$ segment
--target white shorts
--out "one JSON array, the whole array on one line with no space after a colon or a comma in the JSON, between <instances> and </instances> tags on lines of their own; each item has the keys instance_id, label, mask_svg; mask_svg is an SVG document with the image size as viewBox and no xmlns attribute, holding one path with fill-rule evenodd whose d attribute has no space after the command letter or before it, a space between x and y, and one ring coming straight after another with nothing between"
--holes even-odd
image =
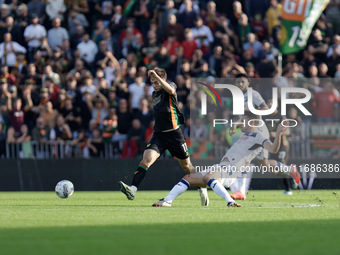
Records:
<instances>
[{"instance_id":1,"label":"white shorts","mask_svg":"<svg viewBox=\"0 0 340 255\"><path fill-rule=\"evenodd\" d=\"M216 164L214 165L209 167L209 170L200 172L203 176L203 177L207 174L214 171L215 175L216 173L215 178L220 178L223 186L229 188L232 184L237 178L240 174L239 171L237 171L236 167L232 165L228 162L222 162L218 164Z\"/></svg>"},{"instance_id":2,"label":"white shorts","mask_svg":"<svg viewBox=\"0 0 340 255\"><path fill-rule=\"evenodd\" d=\"M268 159L269 158L269 154L268 150L267 150L263 148L262 149L256 157L258 160Z\"/></svg>"}]
</instances>

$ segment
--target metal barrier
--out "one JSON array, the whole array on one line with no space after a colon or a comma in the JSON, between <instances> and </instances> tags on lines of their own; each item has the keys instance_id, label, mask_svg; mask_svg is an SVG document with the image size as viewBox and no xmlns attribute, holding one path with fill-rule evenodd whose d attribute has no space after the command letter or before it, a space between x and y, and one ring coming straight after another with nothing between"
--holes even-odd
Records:
<instances>
[{"instance_id":1,"label":"metal barrier","mask_svg":"<svg viewBox=\"0 0 340 255\"><path fill-rule=\"evenodd\" d=\"M36 141L30 141L30 142L11 144L6 144L6 153L5 158L9 159L14 158L25 158L48 159L54 159L77 158L91 158L90 153L88 147L81 148L78 146L71 146L71 142L62 143L58 141L48 141L43 144ZM103 148L100 152L95 158L115 158L119 157L119 151L114 149L114 143L110 144L104 144Z\"/></svg>"},{"instance_id":2,"label":"metal barrier","mask_svg":"<svg viewBox=\"0 0 340 255\"><path fill-rule=\"evenodd\" d=\"M104 143L98 155L94 155L90 151L88 147L81 148L78 146L71 146L71 141L64 143L57 141L49 141L43 144L39 143L36 141L32 141L20 144L6 144L6 151L5 158L9 159L14 158L24 158L47 159L83 158L85 159L92 158L113 159L120 158L123 146L123 142L119 141L116 142ZM312 159L311 150L310 127L310 125L301 123L300 128L294 129L294 130L289 138L290 147L289 154L289 159ZM224 156L228 149L226 146L218 145L213 145L213 154L216 159L220 159ZM165 154L163 158L169 158L169 155Z\"/></svg>"},{"instance_id":3,"label":"metal barrier","mask_svg":"<svg viewBox=\"0 0 340 255\"><path fill-rule=\"evenodd\" d=\"M123 147L123 143L118 141L117 142L103 143L99 151L98 155L93 155L88 147L86 146L82 148L78 146L71 146L71 141L67 141L66 143L62 143L58 141L47 141L46 143L42 144L36 141L29 141L31 142L20 143L16 143L6 144L6 154L1 158L12 159L20 158L23 159L28 159L32 158L37 159L68 159L72 158L87 159L91 158L110 159L114 159L121 158L121 154ZM171 158L167 154L161 157L164 158Z\"/></svg>"},{"instance_id":4,"label":"metal barrier","mask_svg":"<svg viewBox=\"0 0 340 255\"><path fill-rule=\"evenodd\" d=\"M39 143L36 141L30 141L30 142L6 144L6 159L15 158L31 158L42 159L61 158L65 158L65 149L64 145L57 141L48 141L45 143Z\"/></svg>"}]
</instances>

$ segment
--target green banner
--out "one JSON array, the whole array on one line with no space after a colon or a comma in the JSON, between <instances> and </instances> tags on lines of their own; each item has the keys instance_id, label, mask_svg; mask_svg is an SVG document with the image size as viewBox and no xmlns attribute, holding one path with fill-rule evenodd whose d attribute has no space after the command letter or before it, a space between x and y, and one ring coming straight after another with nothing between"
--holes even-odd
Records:
<instances>
[{"instance_id":1,"label":"green banner","mask_svg":"<svg viewBox=\"0 0 340 255\"><path fill-rule=\"evenodd\" d=\"M316 22L319 18L329 2L329 0L284 0L282 3L283 7L282 12L281 35L280 42L280 49L283 54L289 54L294 53L301 50L305 48L307 41Z\"/></svg>"},{"instance_id":2,"label":"green banner","mask_svg":"<svg viewBox=\"0 0 340 255\"><path fill-rule=\"evenodd\" d=\"M128 0L125 4L123 8L124 10L123 9L123 14L124 16L128 16L132 10L134 6L137 1L138 0Z\"/></svg>"}]
</instances>

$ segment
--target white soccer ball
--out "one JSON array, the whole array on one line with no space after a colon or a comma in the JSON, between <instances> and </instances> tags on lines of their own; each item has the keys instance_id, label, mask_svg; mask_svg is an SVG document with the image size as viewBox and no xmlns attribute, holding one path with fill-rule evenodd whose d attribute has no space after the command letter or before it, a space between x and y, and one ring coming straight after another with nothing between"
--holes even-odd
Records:
<instances>
[{"instance_id":1,"label":"white soccer ball","mask_svg":"<svg viewBox=\"0 0 340 255\"><path fill-rule=\"evenodd\" d=\"M61 180L63 181L58 182L55 188L55 191L58 197L63 198L67 198L73 194L74 190L74 186L71 181L65 180Z\"/></svg>"}]
</instances>

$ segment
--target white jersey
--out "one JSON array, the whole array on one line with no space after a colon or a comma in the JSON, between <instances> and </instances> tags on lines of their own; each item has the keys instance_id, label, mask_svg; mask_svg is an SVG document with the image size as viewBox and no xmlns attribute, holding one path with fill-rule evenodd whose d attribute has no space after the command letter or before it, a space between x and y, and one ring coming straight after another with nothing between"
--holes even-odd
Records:
<instances>
[{"instance_id":1,"label":"white jersey","mask_svg":"<svg viewBox=\"0 0 340 255\"><path fill-rule=\"evenodd\" d=\"M29 47L36 48L41 46L41 39L45 37L47 35L45 27L39 24L35 25L31 24L32 25L27 26L24 31L24 37L31 38L29 39L36 37L36 38L29 41L28 42L27 44Z\"/></svg>"},{"instance_id":2,"label":"white jersey","mask_svg":"<svg viewBox=\"0 0 340 255\"><path fill-rule=\"evenodd\" d=\"M258 108L260 108L265 102L261 95L257 91L253 90L252 97L253 105L257 107ZM244 94L244 109L249 111L248 102L248 89Z\"/></svg>"},{"instance_id":3,"label":"white jersey","mask_svg":"<svg viewBox=\"0 0 340 255\"><path fill-rule=\"evenodd\" d=\"M260 108L265 102L260 93L254 90L253 89L252 98L253 104L255 107L256 108ZM262 136L268 139L269 139L269 132L267 127L265 124L261 127L257 127L259 134L260 132ZM248 89L244 94L244 109L249 111L248 102ZM261 118L262 120L262 115Z\"/></svg>"},{"instance_id":4,"label":"white jersey","mask_svg":"<svg viewBox=\"0 0 340 255\"><path fill-rule=\"evenodd\" d=\"M259 132L247 132L242 135L237 142L235 142L231 148L230 148L222 159L222 162L227 157L230 163L238 168L245 165L247 162L251 162L263 148L264 144L268 139L268 138L263 137L261 133Z\"/></svg>"}]
</instances>

